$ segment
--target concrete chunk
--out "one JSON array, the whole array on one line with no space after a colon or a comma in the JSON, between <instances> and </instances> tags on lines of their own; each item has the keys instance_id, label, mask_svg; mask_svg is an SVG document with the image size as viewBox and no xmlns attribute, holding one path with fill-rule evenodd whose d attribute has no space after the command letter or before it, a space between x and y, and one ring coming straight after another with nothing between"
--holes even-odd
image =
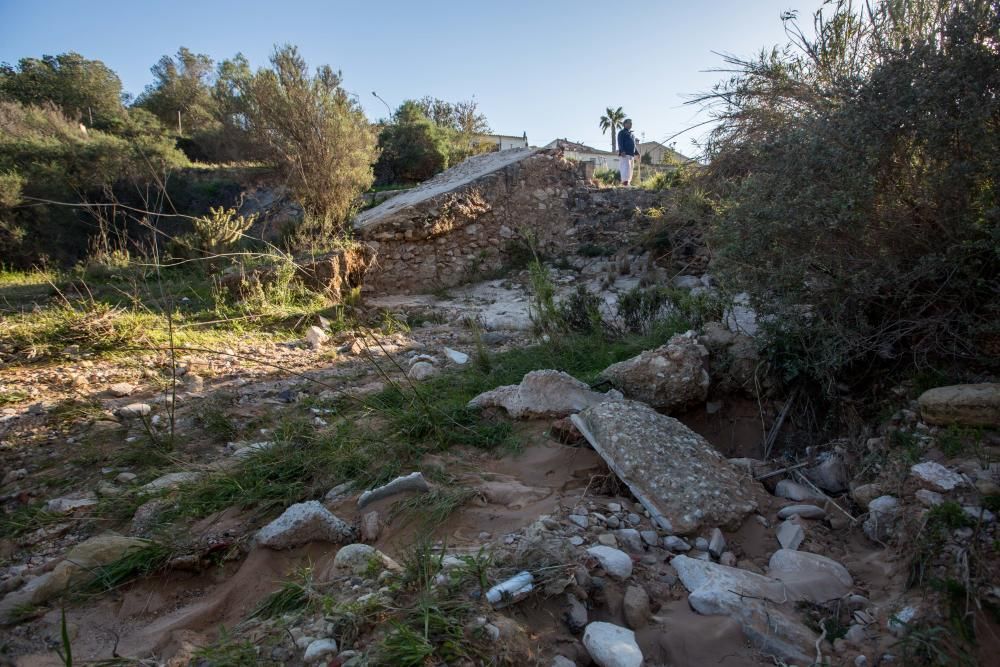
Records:
<instances>
[{"instance_id":1,"label":"concrete chunk","mask_svg":"<svg viewBox=\"0 0 1000 667\"><path fill-rule=\"evenodd\" d=\"M621 400L621 394L615 391L605 394L591 390L589 386L564 372L552 370L536 370L526 374L520 384L503 386L476 396L467 404L471 408L503 407L512 418L539 418L543 417L560 418L608 400Z\"/></svg>"},{"instance_id":2,"label":"concrete chunk","mask_svg":"<svg viewBox=\"0 0 1000 667\"><path fill-rule=\"evenodd\" d=\"M760 486L749 482L704 439L675 419L661 414L644 404L632 401L597 404L572 417L572 421L618 477L625 483L646 510L657 527L683 535L693 533L704 527L723 526L737 528L745 516L758 508L752 492Z\"/></svg>"}]
</instances>

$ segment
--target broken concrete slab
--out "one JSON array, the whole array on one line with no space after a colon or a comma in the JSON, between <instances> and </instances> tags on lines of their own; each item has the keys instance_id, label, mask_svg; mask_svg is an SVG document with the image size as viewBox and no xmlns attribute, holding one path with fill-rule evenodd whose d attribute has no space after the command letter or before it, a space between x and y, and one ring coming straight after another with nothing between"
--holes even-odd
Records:
<instances>
[{"instance_id":1,"label":"broken concrete slab","mask_svg":"<svg viewBox=\"0 0 1000 667\"><path fill-rule=\"evenodd\" d=\"M704 527L720 526L737 528L745 517L758 508L753 493L762 486L748 480L704 439L677 420L659 413L647 405L633 401L621 401L595 405L572 417L572 421L613 471L629 488L659 528L683 535L693 533Z\"/></svg>"},{"instance_id":2,"label":"broken concrete slab","mask_svg":"<svg viewBox=\"0 0 1000 667\"><path fill-rule=\"evenodd\" d=\"M681 582L689 592L688 601L693 610L703 615L725 615L739 621L746 636L759 650L798 664L811 664L812 659L807 652L816 640L815 634L793 616L790 607L791 600L784 585L780 582L759 574L707 561L680 555L670 560Z\"/></svg>"},{"instance_id":3,"label":"broken concrete slab","mask_svg":"<svg viewBox=\"0 0 1000 667\"><path fill-rule=\"evenodd\" d=\"M412 492L424 493L430 491L430 486L420 471L416 471L407 475L399 477L382 486L364 492L358 499L357 504L359 509L375 501L401 493Z\"/></svg>"},{"instance_id":4,"label":"broken concrete slab","mask_svg":"<svg viewBox=\"0 0 1000 667\"><path fill-rule=\"evenodd\" d=\"M608 381L630 399L641 401L659 410L668 412L705 402L710 381L703 360L707 355L706 349L698 343L693 331L672 337L666 344L653 350L645 351L633 358L611 365L602 372L600 377Z\"/></svg>"},{"instance_id":5,"label":"broken concrete slab","mask_svg":"<svg viewBox=\"0 0 1000 667\"><path fill-rule=\"evenodd\" d=\"M536 370L526 374L520 384L503 386L483 393L472 399L468 404L469 408L503 407L512 418L560 418L605 401L622 400L622 395L615 390L606 394L591 390L589 386L564 372L552 370Z\"/></svg>"}]
</instances>

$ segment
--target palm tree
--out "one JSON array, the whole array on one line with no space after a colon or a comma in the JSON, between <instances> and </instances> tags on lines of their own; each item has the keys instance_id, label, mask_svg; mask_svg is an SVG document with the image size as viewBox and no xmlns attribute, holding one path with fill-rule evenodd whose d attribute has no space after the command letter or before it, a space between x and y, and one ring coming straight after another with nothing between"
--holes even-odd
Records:
<instances>
[{"instance_id":1,"label":"palm tree","mask_svg":"<svg viewBox=\"0 0 1000 667\"><path fill-rule=\"evenodd\" d=\"M603 133L610 130L611 136L612 152L617 154L617 132L627 115L623 111L621 105L616 110L609 107L606 110L606 114L601 116L600 121L600 126Z\"/></svg>"}]
</instances>

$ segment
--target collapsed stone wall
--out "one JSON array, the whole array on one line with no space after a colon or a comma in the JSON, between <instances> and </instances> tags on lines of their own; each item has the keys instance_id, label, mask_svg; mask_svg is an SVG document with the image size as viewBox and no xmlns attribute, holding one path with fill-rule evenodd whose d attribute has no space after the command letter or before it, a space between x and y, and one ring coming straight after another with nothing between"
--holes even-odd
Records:
<instances>
[{"instance_id":1,"label":"collapsed stone wall","mask_svg":"<svg viewBox=\"0 0 1000 667\"><path fill-rule=\"evenodd\" d=\"M358 216L354 224L360 240L373 249L375 257L365 279L365 289L378 293L414 292L454 286L499 269L506 263L508 251L514 243L528 240L543 253L554 253L572 245L575 228L571 204L574 190L581 184L576 165L551 152L522 149L478 156L416 188Z\"/></svg>"}]
</instances>

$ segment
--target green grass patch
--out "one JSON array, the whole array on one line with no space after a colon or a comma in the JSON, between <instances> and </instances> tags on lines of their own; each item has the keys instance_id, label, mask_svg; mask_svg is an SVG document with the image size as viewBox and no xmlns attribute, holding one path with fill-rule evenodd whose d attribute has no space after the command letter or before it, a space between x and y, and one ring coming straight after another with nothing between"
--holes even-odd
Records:
<instances>
[{"instance_id":1,"label":"green grass patch","mask_svg":"<svg viewBox=\"0 0 1000 667\"><path fill-rule=\"evenodd\" d=\"M59 515L50 513L45 510L44 503L35 503L21 506L8 513L3 514L0 518L0 538L17 538L41 528L57 524L64 518Z\"/></svg>"},{"instance_id":2,"label":"green grass patch","mask_svg":"<svg viewBox=\"0 0 1000 667\"><path fill-rule=\"evenodd\" d=\"M204 665L210 665L214 667L255 667L259 665L278 665L282 663L266 659L260 653L258 646L248 640L235 640L226 629L222 628L218 639L212 645L200 648L195 652L193 664Z\"/></svg>"},{"instance_id":3,"label":"green grass patch","mask_svg":"<svg viewBox=\"0 0 1000 667\"><path fill-rule=\"evenodd\" d=\"M98 567L93 570L94 578L85 588L91 591L108 591L113 590L134 580L151 575L164 569L175 553L174 549L162 543L153 542L145 546L131 549L123 556L110 564Z\"/></svg>"}]
</instances>

